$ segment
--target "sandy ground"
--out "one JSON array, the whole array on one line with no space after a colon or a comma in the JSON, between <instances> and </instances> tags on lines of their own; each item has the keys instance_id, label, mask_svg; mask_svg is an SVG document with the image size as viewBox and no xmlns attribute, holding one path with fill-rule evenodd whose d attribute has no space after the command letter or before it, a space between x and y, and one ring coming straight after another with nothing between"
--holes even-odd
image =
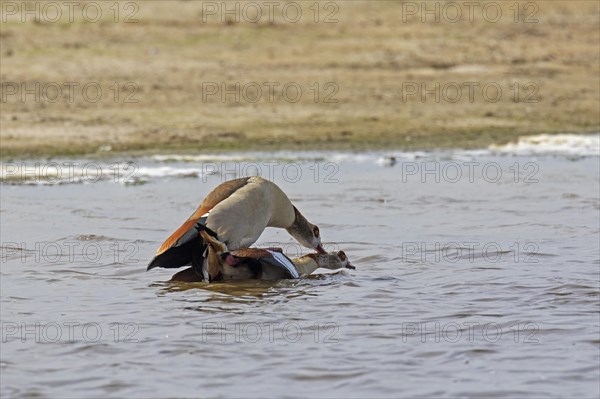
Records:
<instances>
[{"instance_id":1,"label":"sandy ground","mask_svg":"<svg viewBox=\"0 0 600 399\"><path fill-rule=\"evenodd\" d=\"M97 154L120 152L211 151L251 149L327 149L479 147L495 142L507 142L522 134L600 131L600 17L598 1L522 1L476 2L478 6L468 6L466 2L439 2L347 1L325 2L288 2L228 2L230 13L225 13L222 2L179 1L125 2L96 2L85 10L80 4L71 9L63 2L2 2L0 41L1 112L0 121L1 157Z\"/></svg>"}]
</instances>

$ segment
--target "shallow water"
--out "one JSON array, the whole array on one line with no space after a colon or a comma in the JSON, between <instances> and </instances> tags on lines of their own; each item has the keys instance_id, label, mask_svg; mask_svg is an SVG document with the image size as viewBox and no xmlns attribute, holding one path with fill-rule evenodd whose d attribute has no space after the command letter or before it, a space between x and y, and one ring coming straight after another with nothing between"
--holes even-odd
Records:
<instances>
[{"instance_id":1,"label":"shallow water","mask_svg":"<svg viewBox=\"0 0 600 399\"><path fill-rule=\"evenodd\" d=\"M253 159L121 159L114 162L132 161L139 178L115 183L112 178L86 184L30 185L33 180L4 182L1 189L2 247L1 279L2 311L1 391L3 397L300 397L599 397L600 175L598 157L556 156L523 157L485 151L396 154L396 164L390 167L380 153L279 156L272 165L264 155L248 155ZM207 285L166 283L173 271L144 269L159 244L186 219L206 193L217 184L253 168L280 184L310 221L318 223L330 249L343 249L358 269L272 283L252 282ZM285 232L269 229L258 244L281 247L294 257L300 250ZM148 173L159 170L192 170L196 173Z\"/></svg>"}]
</instances>

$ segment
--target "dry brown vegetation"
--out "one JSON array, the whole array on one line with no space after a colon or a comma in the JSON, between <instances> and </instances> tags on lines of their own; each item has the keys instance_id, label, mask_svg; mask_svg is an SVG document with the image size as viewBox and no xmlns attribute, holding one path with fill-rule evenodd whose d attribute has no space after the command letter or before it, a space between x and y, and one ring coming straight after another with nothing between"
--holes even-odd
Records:
<instances>
[{"instance_id":1,"label":"dry brown vegetation","mask_svg":"<svg viewBox=\"0 0 600 399\"><path fill-rule=\"evenodd\" d=\"M430 8L440 7L439 22L432 15L410 14L423 2L365 1L319 2L319 21L315 23L314 2L297 2L304 13L297 24L287 21L282 14L283 1L275 10L273 22L266 14L256 23L245 20L242 10L247 2L239 2L240 22L232 16L208 15L207 2L193 1L120 2L118 22L109 2L98 2L104 15L98 23L83 19L81 7L75 8L73 23L66 16L54 23L52 10L35 18L10 8L10 4L35 6L35 2L3 2L0 37L2 96L0 123L2 157L92 154L102 149L116 151L216 151L234 149L326 149L473 147L508 141L522 134L562 132L588 132L600 130L600 18L598 1L521 1L516 21L514 1L480 2L470 22L467 7L459 1L464 17L458 22L449 21L457 14L443 2L427 2ZM286 101L281 88L288 83L298 83L304 91L297 102ZM231 93L222 102L221 83L230 88L237 82L242 86L253 82L237 101ZM501 4L502 15L497 23L481 14L485 3ZM85 98L82 87L90 84L88 95L94 97L96 84L103 90L97 103ZM439 102L432 93L421 99L421 85L433 91L439 83ZM23 96L23 87L35 90L36 81L41 86L37 93ZM205 91L214 82L220 91L212 96ZM58 85L62 91L56 102L49 101ZM261 97L254 102L256 84L263 89ZM503 89L499 99L493 103L496 87ZM280 84L269 94L268 81ZM482 94L482 86L488 85L488 102ZM457 86L462 90L462 98L455 103ZM406 95L406 89L420 88L415 95ZM131 12L137 21L123 22ZM473 102L469 97L469 83L474 90ZM76 84L70 97L68 82ZM319 99L315 101L316 83L319 87ZM295 16L289 8L288 20ZM255 16L246 8L248 18ZM296 95L291 87L289 97Z\"/></svg>"}]
</instances>

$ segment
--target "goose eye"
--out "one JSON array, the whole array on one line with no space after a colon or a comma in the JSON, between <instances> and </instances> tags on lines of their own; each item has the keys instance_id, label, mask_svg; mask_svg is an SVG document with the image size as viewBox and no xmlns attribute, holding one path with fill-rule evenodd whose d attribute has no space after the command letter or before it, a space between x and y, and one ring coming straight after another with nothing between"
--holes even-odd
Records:
<instances>
[{"instance_id":1,"label":"goose eye","mask_svg":"<svg viewBox=\"0 0 600 399\"><path fill-rule=\"evenodd\" d=\"M319 237L320 232L319 231L318 227L314 227L313 232L315 237Z\"/></svg>"}]
</instances>

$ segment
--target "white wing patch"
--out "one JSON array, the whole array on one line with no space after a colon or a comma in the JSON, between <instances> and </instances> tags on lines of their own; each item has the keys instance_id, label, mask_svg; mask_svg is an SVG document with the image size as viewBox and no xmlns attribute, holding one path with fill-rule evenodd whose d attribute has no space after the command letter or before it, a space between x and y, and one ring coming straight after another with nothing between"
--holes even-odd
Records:
<instances>
[{"instance_id":1,"label":"white wing patch","mask_svg":"<svg viewBox=\"0 0 600 399\"><path fill-rule=\"evenodd\" d=\"M204 259L202 265L202 272L204 279L205 282L210 282L210 276L208 272L208 244L203 254Z\"/></svg>"},{"instance_id":2,"label":"white wing patch","mask_svg":"<svg viewBox=\"0 0 600 399\"><path fill-rule=\"evenodd\" d=\"M294 265L286 256L279 252L267 250L279 264L289 272L293 278L299 278L299 274Z\"/></svg>"}]
</instances>

